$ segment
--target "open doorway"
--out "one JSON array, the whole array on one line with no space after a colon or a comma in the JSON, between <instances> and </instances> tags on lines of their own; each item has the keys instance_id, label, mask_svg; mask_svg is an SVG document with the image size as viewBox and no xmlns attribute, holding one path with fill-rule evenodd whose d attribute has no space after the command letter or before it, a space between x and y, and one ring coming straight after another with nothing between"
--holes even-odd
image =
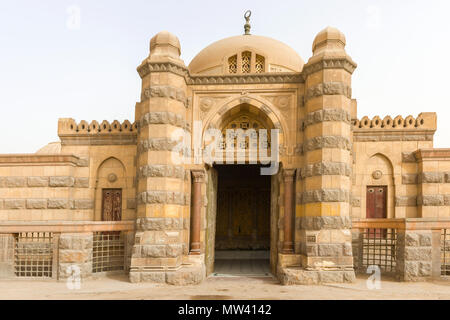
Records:
<instances>
[{"instance_id":1,"label":"open doorway","mask_svg":"<svg viewBox=\"0 0 450 320\"><path fill-rule=\"evenodd\" d=\"M270 232L271 200L271 176L260 174L261 165L215 165L218 176L215 246L215 258L213 275L218 276L270 276L270 243L271 236Z\"/></svg>"}]
</instances>

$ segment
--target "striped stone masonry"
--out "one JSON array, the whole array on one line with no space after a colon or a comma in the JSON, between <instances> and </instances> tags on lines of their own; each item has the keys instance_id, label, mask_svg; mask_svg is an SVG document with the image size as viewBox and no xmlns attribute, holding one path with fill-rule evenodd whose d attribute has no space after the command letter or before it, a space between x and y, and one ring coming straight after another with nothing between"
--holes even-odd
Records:
<instances>
[{"instance_id":1,"label":"striped stone masonry","mask_svg":"<svg viewBox=\"0 0 450 320\"><path fill-rule=\"evenodd\" d=\"M183 205L188 205L190 200L190 194L185 193L181 192L165 191L145 191L147 192L142 192L138 194L138 204L168 204Z\"/></svg>"},{"instance_id":2,"label":"striped stone masonry","mask_svg":"<svg viewBox=\"0 0 450 320\"><path fill-rule=\"evenodd\" d=\"M348 138L340 136L317 136L306 141L303 146L303 150L304 152L316 150L326 148L333 148L351 151L351 142Z\"/></svg>"},{"instance_id":3,"label":"striped stone masonry","mask_svg":"<svg viewBox=\"0 0 450 320\"><path fill-rule=\"evenodd\" d=\"M419 195L417 198L417 205L422 206L450 206L450 194L437 194L435 195Z\"/></svg>"},{"instance_id":4,"label":"striped stone masonry","mask_svg":"<svg viewBox=\"0 0 450 320\"><path fill-rule=\"evenodd\" d=\"M296 202L298 204L302 204L324 202L350 202L350 193L348 190L340 189L329 189L309 190L301 193L297 193L297 197Z\"/></svg>"},{"instance_id":5,"label":"striped stone masonry","mask_svg":"<svg viewBox=\"0 0 450 320\"><path fill-rule=\"evenodd\" d=\"M38 209L60 209L83 210L89 210L94 208L94 201L89 199L73 199L56 198L52 199L0 199L0 210L9 210Z\"/></svg>"},{"instance_id":6,"label":"striped stone masonry","mask_svg":"<svg viewBox=\"0 0 450 320\"><path fill-rule=\"evenodd\" d=\"M182 102L187 108L187 100L185 92L181 89L173 86L167 85L152 85L152 86L144 89L141 95L141 102L145 101L152 97L159 98L157 97L163 98L167 98Z\"/></svg>"},{"instance_id":7,"label":"striped stone masonry","mask_svg":"<svg viewBox=\"0 0 450 320\"><path fill-rule=\"evenodd\" d=\"M297 171L297 179L303 179L307 177L319 176L326 175L335 175L350 176L352 172L352 168L349 164L340 162L320 162L308 165Z\"/></svg>"},{"instance_id":8,"label":"striped stone masonry","mask_svg":"<svg viewBox=\"0 0 450 320\"><path fill-rule=\"evenodd\" d=\"M414 152L402 152L402 162L407 163L416 163L417 161L416 157L415 156Z\"/></svg>"},{"instance_id":9,"label":"striped stone masonry","mask_svg":"<svg viewBox=\"0 0 450 320\"><path fill-rule=\"evenodd\" d=\"M450 172L422 172L422 173L418 175L418 183L450 183Z\"/></svg>"},{"instance_id":10,"label":"striped stone masonry","mask_svg":"<svg viewBox=\"0 0 450 320\"><path fill-rule=\"evenodd\" d=\"M141 152L152 151L174 151L175 147L180 143L182 142L174 140L170 138L150 138L152 139L141 140L139 143L138 148L138 152L143 153ZM178 151L182 151L184 150L180 150Z\"/></svg>"},{"instance_id":11,"label":"striped stone masonry","mask_svg":"<svg viewBox=\"0 0 450 320\"><path fill-rule=\"evenodd\" d=\"M352 225L352 221L350 217L332 216L325 216L321 217L296 217L296 229L314 230L333 229L341 230L342 229L351 229Z\"/></svg>"},{"instance_id":12,"label":"striped stone masonry","mask_svg":"<svg viewBox=\"0 0 450 320\"><path fill-rule=\"evenodd\" d=\"M352 88L348 84L341 82L326 82L315 85L313 88L308 88L307 93L306 91L305 102L313 98L318 97L325 95L342 95L350 99L352 95Z\"/></svg>"},{"instance_id":13,"label":"striped stone masonry","mask_svg":"<svg viewBox=\"0 0 450 320\"><path fill-rule=\"evenodd\" d=\"M396 196L395 199L395 206L398 207L404 207L413 206L417 206L417 197L415 196Z\"/></svg>"},{"instance_id":14,"label":"striped stone masonry","mask_svg":"<svg viewBox=\"0 0 450 320\"><path fill-rule=\"evenodd\" d=\"M183 230L188 228L189 224L189 219L177 218L172 218L168 217L164 218L151 218L148 217L144 218L138 218L136 221L136 227L137 231L154 231L177 230Z\"/></svg>"},{"instance_id":15,"label":"striped stone masonry","mask_svg":"<svg viewBox=\"0 0 450 320\"><path fill-rule=\"evenodd\" d=\"M46 187L50 187L54 188L61 187L89 188L89 178L85 177L76 178L69 176L51 176L49 177L43 176L39 177L0 177L0 188L27 188Z\"/></svg>"},{"instance_id":16,"label":"striped stone masonry","mask_svg":"<svg viewBox=\"0 0 450 320\"><path fill-rule=\"evenodd\" d=\"M184 119L181 115L170 112L151 112L144 114L141 118L139 122L141 129L149 125L154 124L167 124L185 129L189 129L188 125Z\"/></svg>"},{"instance_id":17,"label":"striped stone masonry","mask_svg":"<svg viewBox=\"0 0 450 320\"><path fill-rule=\"evenodd\" d=\"M143 166L139 168L139 178L160 177L173 178L185 180L186 178L186 172L183 166L167 165L159 165L154 164L150 165Z\"/></svg>"},{"instance_id":18,"label":"striped stone masonry","mask_svg":"<svg viewBox=\"0 0 450 320\"><path fill-rule=\"evenodd\" d=\"M328 108L308 113L306 116L305 125L311 125L322 122L327 121L342 121L349 124L351 123L351 114L346 111L342 109Z\"/></svg>"}]
</instances>

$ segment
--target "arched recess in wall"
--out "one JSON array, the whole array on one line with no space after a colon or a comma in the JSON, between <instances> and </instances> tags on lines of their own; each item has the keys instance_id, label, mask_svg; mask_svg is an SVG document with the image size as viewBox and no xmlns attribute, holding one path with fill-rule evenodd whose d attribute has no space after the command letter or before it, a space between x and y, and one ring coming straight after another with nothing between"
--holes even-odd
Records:
<instances>
[{"instance_id":1,"label":"arched recess in wall","mask_svg":"<svg viewBox=\"0 0 450 320\"><path fill-rule=\"evenodd\" d=\"M372 186L387 186L387 192L386 196L387 204L387 218L395 218L395 199L396 189L392 162L388 157L380 153L376 153L367 160L361 186L361 193L362 197L361 206L362 211L361 214L361 218L366 218L367 208L367 187Z\"/></svg>"},{"instance_id":2,"label":"arched recess in wall","mask_svg":"<svg viewBox=\"0 0 450 320\"><path fill-rule=\"evenodd\" d=\"M121 220L126 220L127 216L126 212L129 189L127 186L125 166L123 164L120 160L114 157L110 157L103 161L98 167L95 191L95 204L94 221L102 221L102 211L103 191L106 189L112 189L121 190Z\"/></svg>"}]
</instances>

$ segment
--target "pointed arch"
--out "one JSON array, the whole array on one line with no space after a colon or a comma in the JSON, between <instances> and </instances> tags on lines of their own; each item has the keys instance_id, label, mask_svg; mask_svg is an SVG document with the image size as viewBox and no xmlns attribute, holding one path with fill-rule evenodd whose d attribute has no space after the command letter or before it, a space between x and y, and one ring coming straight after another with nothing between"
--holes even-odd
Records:
<instances>
[{"instance_id":1,"label":"pointed arch","mask_svg":"<svg viewBox=\"0 0 450 320\"><path fill-rule=\"evenodd\" d=\"M274 128L280 130L280 144L284 145L288 145L290 141L290 137L287 123L278 110L270 102L263 98L252 95L244 95L240 97L234 97L225 101L217 108L212 112L203 125L201 137L203 143L204 139L205 131L210 128L215 128L220 129L220 126L227 112L244 105L248 105L257 109L272 122Z\"/></svg>"}]
</instances>

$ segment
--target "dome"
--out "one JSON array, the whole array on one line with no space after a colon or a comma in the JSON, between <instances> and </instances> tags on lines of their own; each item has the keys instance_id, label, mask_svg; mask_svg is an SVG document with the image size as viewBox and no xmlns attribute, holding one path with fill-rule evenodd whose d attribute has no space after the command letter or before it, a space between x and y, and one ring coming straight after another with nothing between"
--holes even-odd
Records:
<instances>
[{"instance_id":1,"label":"dome","mask_svg":"<svg viewBox=\"0 0 450 320\"><path fill-rule=\"evenodd\" d=\"M319 32L316 36L314 40L312 48L313 52L323 47L327 46L338 48L344 48L346 44L346 40L345 36L342 32L335 28L328 26L328 27Z\"/></svg>"},{"instance_id":2,"label":"dome","mask_svg":"<svg viewBox=\"0 0 450 320\"><path fill-rule=\"evenodd\" d=\"M150 57L157 56L165 56L177 59L179 59L181 51L181 48L179 40L175 35L167 31L161 31L153 37L150 41Z\"/></svg>"},{"instance_id":3,"label":"dome","mask_svg":"<svg viewBox=\"0 0 450 320\"><path fill-rule=\"evenodd\" d=\"M252 35L241 35L223 39L213 43L198 53L191 62L188 67L191 74L211 74L241 73L239 69L234 72L229 70L229 59L237 58L236 66L240 66L240 61L243 52L251 53L255 60L259 59L260 63L265 67L258 68L256 72L299 72L303 69L304 62L297 52L287 45L277 40L268 37ZM243 73L251 73L255 71L252 66L251 71Z\"/></svg>"},{"instance_id":4,"label":"dome","mask_svg":"<svg viewBox=\"0 0 450 320\"><path fill-rule=\"evenodd\" d=\"M36 154L45 154L49 155L56 154L60 154L61 152L61 142L52 142L43 147L36 152Z\"/></svg>"}]
</instances>

